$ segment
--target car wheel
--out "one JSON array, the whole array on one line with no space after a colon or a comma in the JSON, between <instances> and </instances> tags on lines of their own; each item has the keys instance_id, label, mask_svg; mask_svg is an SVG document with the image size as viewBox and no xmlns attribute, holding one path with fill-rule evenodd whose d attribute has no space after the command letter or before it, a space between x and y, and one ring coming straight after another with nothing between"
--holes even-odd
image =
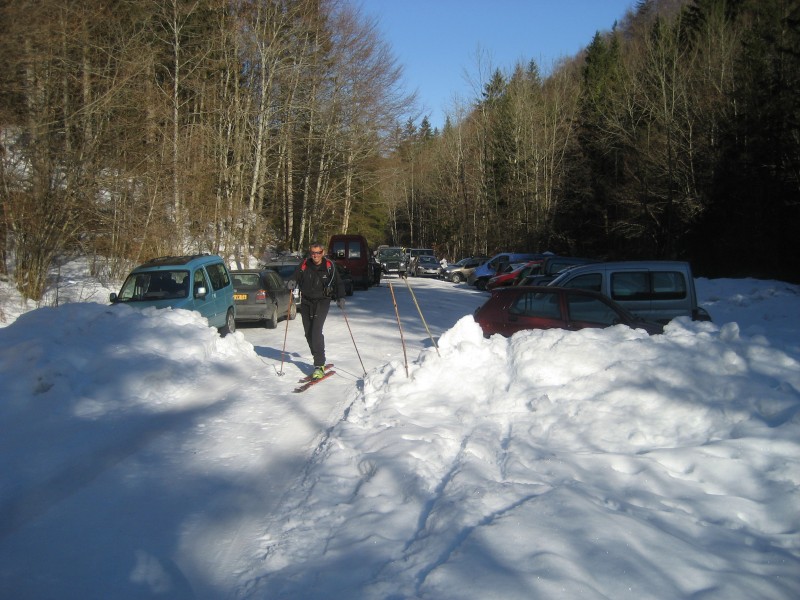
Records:
<instances>
[{"instance_id":1,"label":"car wheel","mask_svg":"<svg viewBox=\"0 0 800 600\"><path fill-rule=\"evenodd\" d=\"M345 290L346 296L352 296L354 293L354 287L351 282L350 284L346 285L346 289Z\"/></svg>"},{"instance_id":2,"label":"car wheel","mask_svg":"<svg viewBox=\"0 0 800 600\"><path fill-rule=\"evenodd\" d=\"M233 309L229 308L227 312L226 317L225 325L220 329L220 333L222 337L234 333L236 329L234 313Z\"/></svg>"},{"instance_id":3,"label":"car wheel","mask_svg":"<svg viewBox=\"0 0 800 600\"><path fill-rule=\"evenodd\" d=\"M277 306L273 304L271 308L271 314L269 318L265 319L265 327L268 329L275 329L278 324L278 315Z\"/></svg>"},{"instance_id":4,"label":"car wheel","mask_svg":"<svg viewBox=\"0 0 800 600\"><path fill-rule=\"evenodd\" d=\"M297 312L297 308L296 303L295 303L293 298L290 299L291 305L291 306L289 310L289 320L293 320L296 318Z\"/></svg>"},{"instance_id":5,"label":"car wheel","mask_svg":"<svg viewBox=\"0 0 800 600\"><path fill-rule=\"evenodd\" d=\"M454 273L451 278L452 282L457 284L462 282L463 280L463 276L459 273Z\"/></svg>"},{"instance_id":6,"label":"car wheel","mask_svg":"<svg viewBox=\"0 0 800 600\"><path fill-rule=\"evenodd\" d=\"M477 289L483 291L485 291L487 282L485 279L478 279L475 284Z\"/></svg>"}]
</instances>

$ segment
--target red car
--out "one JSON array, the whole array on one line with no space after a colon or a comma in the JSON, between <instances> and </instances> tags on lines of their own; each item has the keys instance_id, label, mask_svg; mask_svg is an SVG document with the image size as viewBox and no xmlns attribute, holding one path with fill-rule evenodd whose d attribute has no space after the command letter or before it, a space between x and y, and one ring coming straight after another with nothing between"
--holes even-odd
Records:
<instances>
[{"instance_id":1,"label":"red car","mask_svg":"<svg viewBox=\"0 0 800 600\"><path fill-rule=\"evenodd\" d=\"M512 270L499 274L489 279L486 285L486 289L490 291L496 288L518 285L521 280L529 276L539 274L544 260L534 260L517 266Z\"/></svg>"},{"instance_id":2,"label":"red car","mask_svg":"<svg viewBox=\"0 0 800 600\"><path fill-rule=\"evenodd\" d=\"M473 315L486 337L497 333L507 337L521 330L558 328L572 330L587 328L603 328L623 323L632 328L643 328L650 334L663 333L663 325L639 319L611 299L597 292L582 289L547 286L513 286L494 290L491 296Z\"/></svg>"}]
</instances>

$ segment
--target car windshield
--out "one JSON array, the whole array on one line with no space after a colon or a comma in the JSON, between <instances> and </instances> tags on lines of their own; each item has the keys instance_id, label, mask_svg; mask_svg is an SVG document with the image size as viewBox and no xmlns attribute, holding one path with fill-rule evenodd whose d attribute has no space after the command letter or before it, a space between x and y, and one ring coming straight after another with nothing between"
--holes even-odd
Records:
<instances>
[{"instance_id":1,"label":"car windshield","mask_svg":"<svg viewBox=\"0 0 800 600\"><path fill-rule=\"evenodd\" d=\"M123 302L148 301L154 300L184 298L188 296L189 278L189 270L170 270L144 271L130 274L124 283L117 299Z\"/></svg>"},{"instance_id":2,"label":"car windshield","mask_svg":"<svg viewBox=\"0 0 800 600\"><path fill-rule=\"evenodd\" d=\"M387 250L382 250L379 255L380 261L385 261L391 259L398 259L404 256L400 249L389 249Z\"/></svg>"}]
</instances>

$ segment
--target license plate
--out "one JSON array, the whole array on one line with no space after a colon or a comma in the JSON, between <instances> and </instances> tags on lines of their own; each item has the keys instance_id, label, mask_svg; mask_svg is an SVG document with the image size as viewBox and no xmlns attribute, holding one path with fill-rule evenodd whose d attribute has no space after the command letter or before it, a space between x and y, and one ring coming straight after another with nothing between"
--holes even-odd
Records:
<instances>
[{"instance_id":1,"label":"license plate","mask_svg":"<svg viewBox=\"0 0 800 600\"><path fill-rule=\"evenodd\" d=\"M248 297L247 294L234 294L234 300L247 300Z\"/></svg>"}]
</instances>

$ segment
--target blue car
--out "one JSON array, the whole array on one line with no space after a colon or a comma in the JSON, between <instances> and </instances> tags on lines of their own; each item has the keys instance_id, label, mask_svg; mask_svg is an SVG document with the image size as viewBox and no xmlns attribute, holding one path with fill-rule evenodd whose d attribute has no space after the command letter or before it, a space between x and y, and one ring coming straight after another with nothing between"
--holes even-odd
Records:
<instances>
[{"instance_id":1,"label":"blue car","mask_svg":"<svg viewBox=\"0 0 800 600\"><path fill-rule=\"evenodd\" d=\"M155 258L135 268L125 280L119 294L110 294L111 304L126 304L139 309L150 307L183 309L196 311L206 318L211 326L217 327L222 335L234 332L236 313L233 284L228 270L223 261L218 255L202 254L198 255Z\"/></svg>"}]
</instances>

